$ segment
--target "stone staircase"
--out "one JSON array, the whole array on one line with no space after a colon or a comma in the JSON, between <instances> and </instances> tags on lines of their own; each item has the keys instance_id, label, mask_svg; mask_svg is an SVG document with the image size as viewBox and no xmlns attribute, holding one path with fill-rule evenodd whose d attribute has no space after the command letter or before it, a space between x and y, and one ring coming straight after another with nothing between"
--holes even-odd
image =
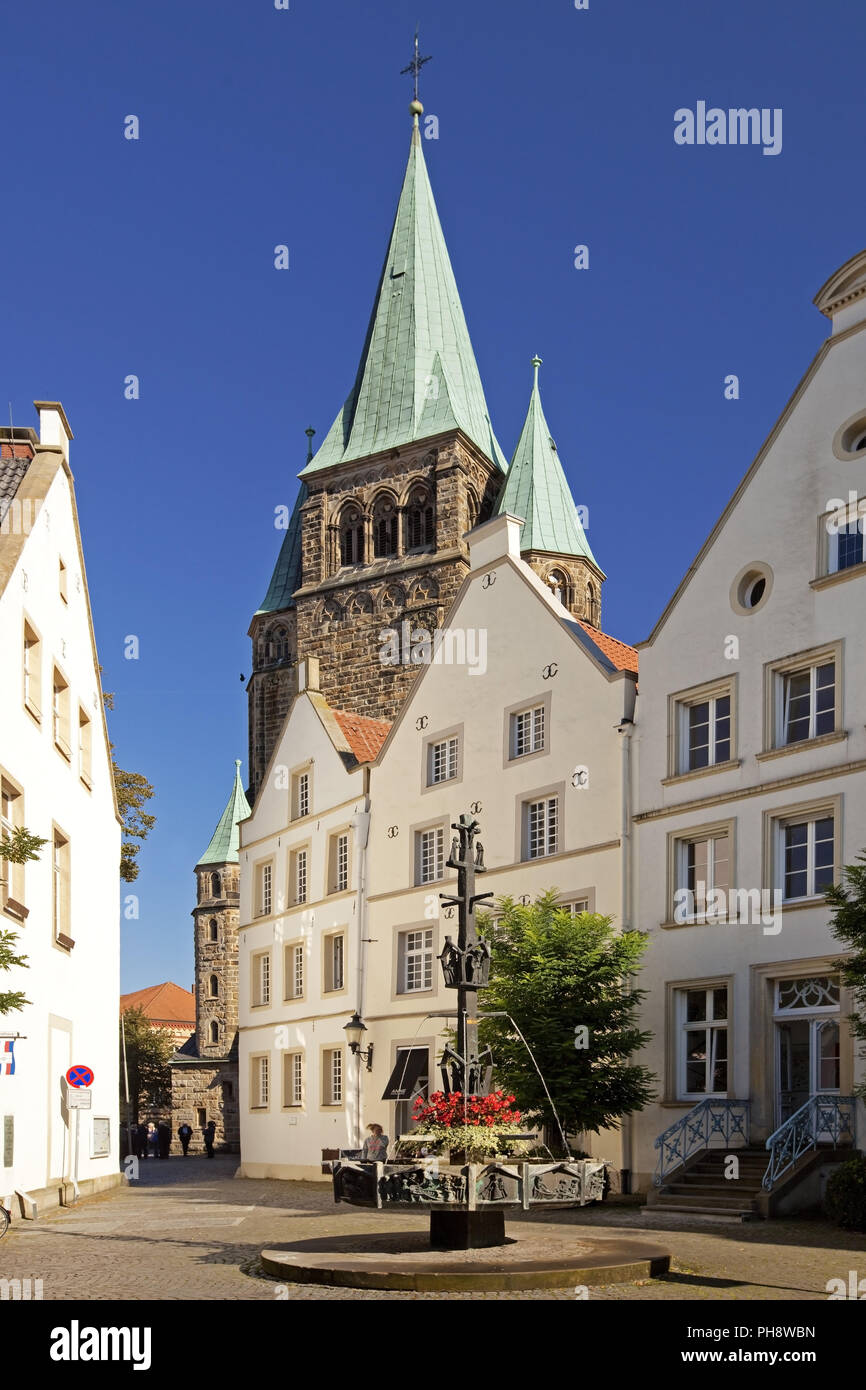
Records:
<instances>
[{"instance_id":1,"label":"stone staircase","mask_svg":"<svg viewBox=\"0 0 866 1390\"><path fill-rule=\"evenodd\" d=\"M652 1187L647 1198L647 1209L656 1212L720 1216L743 1220L757 1219L763 1214L759 1207L762 1179L767 1168L768 1156L766 1148L745 1147L734 1149L706 1149L687 1166L678 1170L659 1188ZM738 1178L725 1178L726 1161L732 1156L738 1160L739 1169Z\"/></svg>"}]
</instances>

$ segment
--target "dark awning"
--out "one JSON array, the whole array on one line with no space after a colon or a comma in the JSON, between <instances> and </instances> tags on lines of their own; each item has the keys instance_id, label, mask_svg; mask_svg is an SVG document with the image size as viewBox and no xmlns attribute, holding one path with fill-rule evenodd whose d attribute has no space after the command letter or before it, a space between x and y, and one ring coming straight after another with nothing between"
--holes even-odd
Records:
<instances>
[{"instance_id":1,"label":"dark awning","mask_svg":"<svg viewBox=\"0 0 866 1390\"><path fill-rule=\"evenodd\" d=\"M428 1048L401 1049L398 1053L396 1063L381 1099L397 1101L409 1099L415 1093L419 1079L428 1077Z\"/></svg>"}]
</instances>

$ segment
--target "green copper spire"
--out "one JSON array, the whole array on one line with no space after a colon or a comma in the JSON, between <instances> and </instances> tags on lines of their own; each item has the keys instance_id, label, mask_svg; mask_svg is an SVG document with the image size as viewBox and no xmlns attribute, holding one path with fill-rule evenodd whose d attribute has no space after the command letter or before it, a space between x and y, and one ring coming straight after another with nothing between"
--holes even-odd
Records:
<instances>
[{"instance_id":1,"label":"green copper spire","mask_svg":"<svg viewBox=\"0 0 866 1390\"><path fill-rule=\"evenodd\" d=\"M302 526L301 509L308 496L306 484L302 483L294 506L266 595L257 613L263 614L285 610L294 606L293 592L301 585L301 538Z\"/></svg>"},{"instance_id":2,"label":"green copper spire","mask_svg":"<svg viewBox=\"0 0 866 1390\"><path fill-rule=\"evenodd\" d=\"M538 387L538 370L542 360L536 356L532 360L534 379L528 411L521 435L514 453L497 509L500 514L505 512L526 519L521 536L521 551L533 550L585 557L597 566L579 519L567 480L543 412Z\"/></svg>"},{"instance_id":3,"label":"green copper spire","mask_svg":"<svg viewBox=\"0 0 866 1390\"><path fill-rule=\"evenodd\" d=\"M420 101L412 102L413 126L408 164L387 252L354 386L316 455L301 474L301 478L333 465L411 443L433 434L459 427L503 473L507 465L493 432L481 382L425 164L419 127Z\"/></svg>"},{"instance_id":4,"label":"green copper spire","mask_svg":"<svg viewBox=\"0 0 866 1390\"><path fill-rule=\"evenodd\" d=\"M239 833L238 822L250 815L251 811L240 780L241 760L236 760L236 770L235 779L231 795L209 845L197 864L204 865L239 862Z\"/></svg>"}]
</instances>

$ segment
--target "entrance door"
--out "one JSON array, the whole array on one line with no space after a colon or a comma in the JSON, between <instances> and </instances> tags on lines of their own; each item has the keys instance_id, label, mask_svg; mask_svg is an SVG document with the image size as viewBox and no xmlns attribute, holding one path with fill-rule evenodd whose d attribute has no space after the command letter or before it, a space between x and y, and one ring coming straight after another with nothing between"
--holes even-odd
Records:
<instances>
[{"instance_id":1,"label":"entrance door","mask_svg":"<svg viewBox=\"0 0 866 1390\"><path fill-rule=\"evenodd\" d=\"M838 1094L840 1087L840 1064L839 1025L835 1019L820 1016L791 1018L783 1021L777 1020L777 1124L783 1123L817 1092Z\"/></svg>"}]
</instances>

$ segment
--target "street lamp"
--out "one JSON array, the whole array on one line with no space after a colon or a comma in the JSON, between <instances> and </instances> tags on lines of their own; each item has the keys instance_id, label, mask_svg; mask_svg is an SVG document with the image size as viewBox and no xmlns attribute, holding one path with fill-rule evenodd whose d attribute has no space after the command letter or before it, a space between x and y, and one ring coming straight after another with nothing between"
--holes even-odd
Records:
<instances>
[{"instance_id":1,"label":"street lamp","mask_svg":"<svg viewBox=\"0 0 866 1390\"><path fill-rule=\"evenodd\" d=\"M366 1068L368 1072L372 1070L373 1054L373 1045L372 1041L366 1051L361 1048L363 1037L367 1030L356 1009L350 1020L344 1027L349 1048L352 1054L358 1056L366 1061Z\"/></svg>"}]
</instances>

